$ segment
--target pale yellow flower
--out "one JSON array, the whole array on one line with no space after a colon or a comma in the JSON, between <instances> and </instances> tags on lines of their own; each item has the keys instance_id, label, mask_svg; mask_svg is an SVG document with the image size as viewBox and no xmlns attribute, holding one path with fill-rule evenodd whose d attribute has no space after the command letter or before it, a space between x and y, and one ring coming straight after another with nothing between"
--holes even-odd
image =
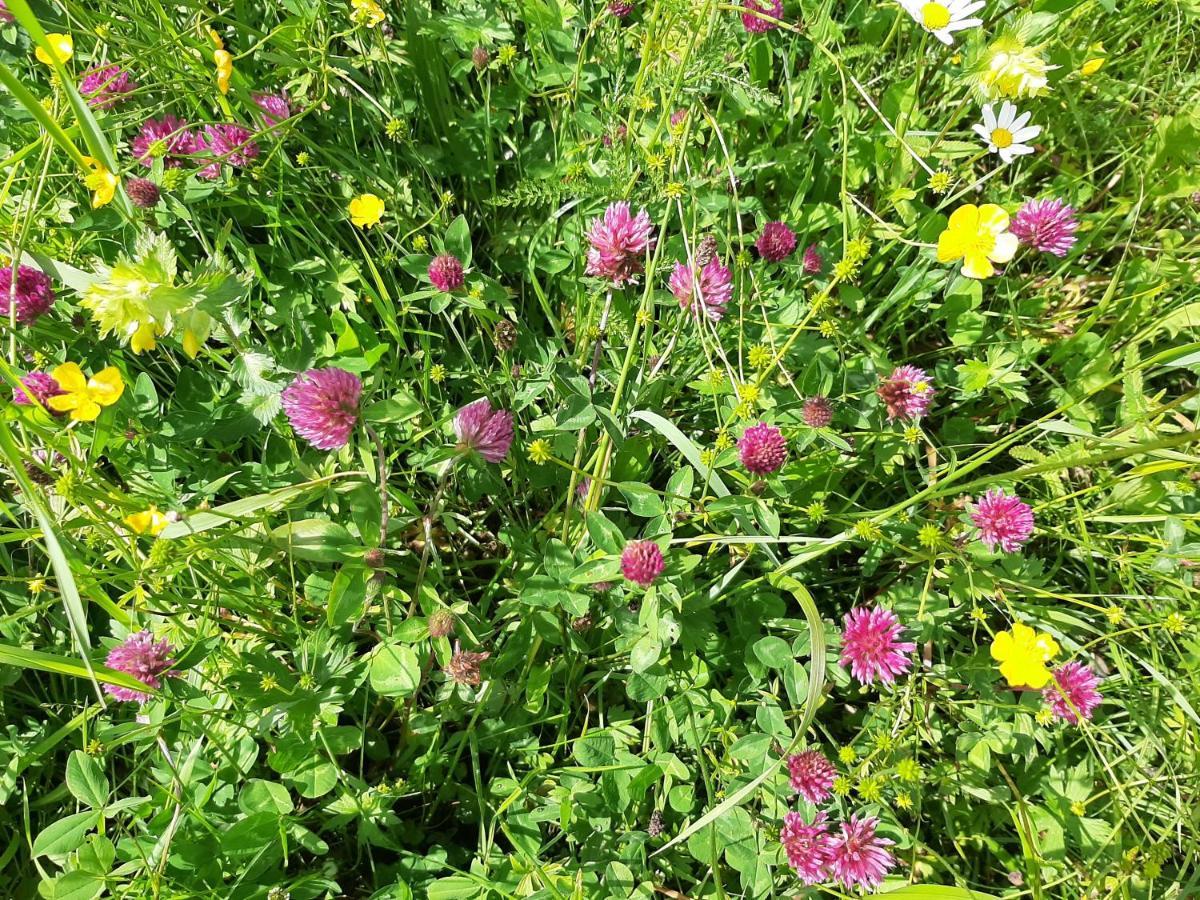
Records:
<instances>
[{"instance_id":1,"label":"pale yellow flower","mask_svg":"<svg viewBox=\"0 0 1200 900\"><path fill-rule=\"evenodd\" d=\"M1029 97L1044 92L1048 83L1047 72L1054 67L1049 66L1041 56L1037 49L1026 45L1017 35L1009 34L999 38L988 47L984 57L984 70L981 77L982 90L991 99Z\"/></svg>"},{"instance_id":2,"label":"pale yellow flower","mask_svg":"<svg viewBox=\"0 0 1200 900\"><path fill-rule=\"evenodd\" d=\"M351 19L354 23L371 28L383 23L386 19L386 14L380 5L373 0L351 0Z\"/></svg>"}]
</instances>

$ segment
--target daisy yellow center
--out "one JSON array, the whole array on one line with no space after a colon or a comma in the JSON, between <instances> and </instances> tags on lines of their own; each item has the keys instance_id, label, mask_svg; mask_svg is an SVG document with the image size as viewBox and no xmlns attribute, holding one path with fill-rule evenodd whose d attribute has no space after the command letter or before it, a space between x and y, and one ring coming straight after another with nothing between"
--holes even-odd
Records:
<instances>
[{"instance_id":1,"label":"daisy yellow center","mask_svg":"<svg viewBox=\"0 0 1200 900\"><path fill-rule=\"evenodd\" d=\"M950 10L944 4L936 2L927 2L921 9L922 22L926 28L932 31L936 31L944 28L950 24L951 18Z\"/></svg>"},{"instance_id":2,"label":"daisy yellow center","mask_svg":"<svg viewBox=\"0 0 1200 900\"><path fill-rule=\"evenodd\" d=\"M997 148L1002 149L1010 147L1014 142L1012 132L1008 129L997 127L991 133L991 141Z\"/></svg>"}]
</instances>

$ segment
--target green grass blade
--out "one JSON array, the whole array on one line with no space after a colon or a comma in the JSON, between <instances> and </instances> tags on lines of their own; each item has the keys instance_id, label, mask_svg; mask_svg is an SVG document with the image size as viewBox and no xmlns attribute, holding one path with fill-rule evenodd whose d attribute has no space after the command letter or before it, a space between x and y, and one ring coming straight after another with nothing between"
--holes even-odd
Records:
<instances>
[{"instance_id":1,"label":"green grass blade","mask_svg":"<svg viewBox=\"0 0 1200 900\"><path fill-rule=\"evenodd\" d=\"M57 145L70 155L72 159L81 170L87 170L84 155L58 123L41 104L35 96L28 91L12 71L4 64L0 62L0 82L39 124Z\"/></svg>"},{"instance_id":2,"label":"green grass blade","mask_svg":"<svg viewBox=\"0 0 1200 900\"><path fill-rule=\"evenodd\" d=\"M153 692L144 683L124 673L103 666L93 665L88 659L81 663L71 658L6 644L0 644L0 665L5 665L63 675L88 680L95 684L99 682L146 692Z\"/></svg>"},{"instance_id":3,"label":"green grass blade","mask_svg":"<svg viewBox=\"0 0 1200 900\"><path fill-rule=\"evenodd\" d=\"M0 450L8 462L11 475L21 489L20 501L35 517L41 530L44 545L57 581L68 623L85 668L98 694L102 697L88 654L92 647L86 621L86 611L65 552L57 537L49 514L42 502L40 494L24 469L20 451L9 428L0 429Z\"/></svg>"}]
</instances>

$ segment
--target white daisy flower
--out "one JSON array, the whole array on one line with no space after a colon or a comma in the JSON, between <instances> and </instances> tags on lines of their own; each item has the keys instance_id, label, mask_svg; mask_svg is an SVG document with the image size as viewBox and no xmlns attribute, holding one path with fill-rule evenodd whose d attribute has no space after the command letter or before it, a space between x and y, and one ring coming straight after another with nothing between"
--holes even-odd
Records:
<instances>
[{"instance_id":1,"label":"white daisy flower","mask_svg":"<svg viewBox=\"0 0 1200 900\"><path fill-rule=\"evenodd\" d=\"M994 111L993 104L985 104L982 108L983 123L972 125L974 131L987 143L990 152L999 154L1003 163L1009 164L1018 156L1032 154L1035 150L1026 143L1039 135L1042 131L1041 126L1028 126L1031 113L1026 112L1019 115L1016 106L1006 100L1001 106L998 116Z\"/></svg>"},{"instance_id":2,"label":"white daisy flower","mask_svg":"<svg viewBox=\"0 0 1200 900\"><path fill-rule=\"evenodd\" d=\"M985 6L985 0L918 0L898 0L915 21L931 33L945 45L954 45L953 33L981 25L983 20L971 15Z\"/></svg>"}]
</instances>

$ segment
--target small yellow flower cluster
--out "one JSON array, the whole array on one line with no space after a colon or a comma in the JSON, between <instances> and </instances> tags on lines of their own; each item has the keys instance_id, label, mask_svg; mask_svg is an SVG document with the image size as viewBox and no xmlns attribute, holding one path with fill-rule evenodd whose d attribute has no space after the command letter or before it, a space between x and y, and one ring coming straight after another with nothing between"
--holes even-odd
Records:
<instances>
[{"instance_id":1,"label":"small yellow flower cluster","mask_svg":"<svg viewBox=\"0 0 1200 900\"><path fill-rule=\"evenodd\" d=\"M917 536L919 544L923 547L929 550L935 550L942 546L943 542L943 534L941 530L938 526L931 523L927 523L920 528Z\"/></svg>"},{"instance_id":2,"label":"small yellow flower cluster","mask_svg":"<svg viewBox=\"0 0 1200 900\"><path fill-rule=\"evenodd\" d=\"M880 540L884 535L878 524L869 519L860 519L853 525L853 531L856 537L865 541L872 542Z\"/></svg>"},{"instance_id":3,"label":"small yellow flower cluster","mask_svg":"<svg viewBox=\"0 0 1200 900\"><path fill-rule=\"evenodd\" d=\"M774 355L769 346L760 343L753 346L749 352L749 363L752 368L756 370L762 370L767 368L772 362Z\"/></svg>"},{"instance_id":4,"label":"small yellow flower cluster","mask_svg":"<svg viewBox=\"0 0 1200 900\"><path fill-rule=\"evenodd\" d=\"M929 187L932 192L937 195L941 195L947 193L954 183L953 174L943 169L935 172L929 177Z\"/></svg>"},{"instance_id":5,"label":"small yellow flower cluster","mask_svg":"<svg viewBox=\"0 0 1200 900\"><path fill-rule=\"evenodd\" d=\"M549 443L547 440L540 438L533 441L529 446L528 451L528 455L531 461L538 465L544 464L553 458L553 453Z\"/></svg>"}]
</instances>

